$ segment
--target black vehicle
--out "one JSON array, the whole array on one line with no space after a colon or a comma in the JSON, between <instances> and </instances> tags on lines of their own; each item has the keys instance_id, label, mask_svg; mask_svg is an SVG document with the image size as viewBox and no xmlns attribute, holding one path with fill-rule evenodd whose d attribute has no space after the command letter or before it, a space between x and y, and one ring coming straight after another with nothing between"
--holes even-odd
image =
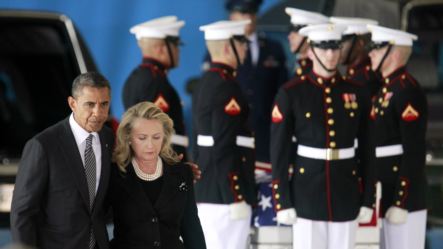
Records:
<instances>
[{"instance_id":1,"label":"black vehicle","mask_svg":"<svg viewBox=\"0 0 443 249\"><path fill-rule=\"evenodd\" d=\"M96 71L96 67L89 52L71 20L63 14L46 12L6 10L0 10L0 225L9 225L9 214L15 177L22 150L27 140L39 132L67 116L71 112L67 104L67 98L70 94L72 81L78 74L90 71Z\"/></svg>"}]
</instances>

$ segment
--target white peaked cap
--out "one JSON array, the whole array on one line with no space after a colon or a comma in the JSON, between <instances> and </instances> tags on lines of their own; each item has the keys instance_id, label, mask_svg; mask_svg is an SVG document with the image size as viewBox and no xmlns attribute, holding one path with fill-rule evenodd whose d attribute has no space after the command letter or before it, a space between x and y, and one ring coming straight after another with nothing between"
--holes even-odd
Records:
<instances>
[{"instance_id":1,"label":"white peaked cap","mask_svg":"<svg viewBox=\"0 0 443 249\"><path fill-rule=\"evenodd\" d=\"M368 25L368 28L371 32L371 38L373 42L389 42L394 45L403 46L411 46L413 45L413 41L419 39L416 35L403 31L384 27L375 25Z\"/></svg>"},{"instance_id":2,"label":"white peaked cap","mask_svg":"<svg viewBox=\"0 0 443 249\"><path fill-rule=\"evenodd\" d=\"M245 35L245 27L252 21L248 20L230 21L224 20L205 25L198 28L205 33L205 40L227 40L235 36L240 35Z\"/></svg>"},{"instance_id":3,"label":"white peaked cap","mask_svg":"<svg viewBox=\"0 0 443 249\"><path fill-rule=\"evenodd\" d=\"M370 33L369 29L368 29L367 25L371 24L372 25L376 25L379 23L375 20L363 18L345 17L330 17L330 19L329 19L331 23L343 25L347 26L347 28L344 32L343 34L346 35L356 34L357 35L361 35L365 34Z\"/></svg>"},{"instance_id":4,"label":"white peaked cap","mask_svg":"<svg viewBox=\"0 0 443 249\"><path fill-rule=\"evenodd\" d=\"M317 24L328 23L329 21L328 17L316 12L313 12L295 8L289 7L285 7L285 12L291 17L290 22L294 25L306 25Z\"/></svg>"},{"instance_id":5,"label":"white peaked cap","mask_svg":"<svg viewBox=\"0 0 443 249\"><path fill-rule=\"evenodd\" d=\"M342 35L346 28L347 27L343 25L333 24L317 24L315 25L310 25L299 30L299 34L303 36L306 36L311 41L317 42L324 41L338 40L338 41L342 39Z\"/></svg>"},{"instance_id":6,"label":"white peaked cap","mask_svg":"<svg viewBox=\"0 0 443 249\"><path fill-rule=\"evenodd\" d=\"M180 20L175 16L166 16L157 18L138 24L134 26L130 29L130 33L134 34L138 40L142 38L156 38L163 39L169 36L179 36L179 31L185 24L184 20Z\"/></svg>"}]
</instances>

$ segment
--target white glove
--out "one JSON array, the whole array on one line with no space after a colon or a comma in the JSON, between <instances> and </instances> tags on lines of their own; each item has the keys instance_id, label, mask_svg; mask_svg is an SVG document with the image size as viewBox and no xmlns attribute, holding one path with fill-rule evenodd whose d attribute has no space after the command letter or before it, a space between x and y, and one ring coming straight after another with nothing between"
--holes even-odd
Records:
<instances>
[{"instance_id":1,"label":"white glove","mask_svg":"<svg viewBox=\"0 0 443 249\"><path fill-rule=\"evenodd\" d=\"M373 214L373 210L374 209L363 206L360 209L357 219L358 222L361 223L369 223L371 221Z\"/></svg>"},{"instance_id":2,"label":"white glove","mask_svg":"<svg viewBox=\"0 0 443 249\"><path fill-rule=\"evenodd\" d=\"M278 223L282 224L289 225L295 224L297 219L296 210L293 208L288 208L290 209L286 209L278 211L277 214L276 218Z\"/></svg>"},{"instance_id":3,"label":"white glove","mask_svg":"<svg viewBox=\"0 0 443 249\"><path fill-rule=\"evenodd\" d=\"M245 219L250 218L252 214L252 210L250 205L249 205L244 201L239 202L233 203L229 205L230 215L230 219L233 220Z\"/></svg>"},{"instance_id":4,"label":"white glove","mask_svg":"<svg viewBox=\"0 0 443 249\"><path fill-rule=\"evenodd\" d=\"M403 224L407 221L408 211L399 207L391 206L387 211L385 215L385 217L390 223L395 224Z\"/></svg>"}]
</instances>

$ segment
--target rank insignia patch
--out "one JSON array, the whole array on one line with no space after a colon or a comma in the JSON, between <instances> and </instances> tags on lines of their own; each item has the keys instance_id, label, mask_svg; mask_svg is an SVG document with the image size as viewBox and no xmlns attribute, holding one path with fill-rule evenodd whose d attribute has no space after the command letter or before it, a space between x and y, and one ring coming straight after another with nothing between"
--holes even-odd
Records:
<instances>
[{"instance_id":1,"label":"rank insignia patch","mask_svg":"<svg viewBox=\"0 0 443 249\"><path fill-rule=\"evenodd\" d=\"M402 114L402 119L407 122L409 122L417 120L419 116L419 112L416 110L414 108L411 104L408 104L404 110Z\"/></svg>"},{"instance_id":2,"label":"rank insignia patch","mask_svg":"<svg viewBox=\"0 0 443 249\"><path fill-rule=\"evenodd\" d=\"M274 107L272 111L272 122L275 123L279 123L283 120L283 116L279 109L278 105L274 105Z\"/></svg>"},{"instance_id":3,"label":"rank insignia patch","mask_svg":"<svg viewBox=\"0 0 443 249\"><path fill-rule=\"evenodd\" d=\"M225 106L224 111L229 115L233 116L237 115L241 113L241 109L239 105L235 99L236 98L231 98L229 102Z\"/></svg>"},{"instance_id":4,"label":"rank insignia patch","mask_svg":"<svg viewBox=\"0 0 443 249\"><path fill-rule=\"evenodd\" d=\"M165 99L162 94L159 94L157 98L154 102L154 104L158 107L164 112L165 112L165 113L169 111L170 106L169 105Z\"/></svg>"}]
</instances>

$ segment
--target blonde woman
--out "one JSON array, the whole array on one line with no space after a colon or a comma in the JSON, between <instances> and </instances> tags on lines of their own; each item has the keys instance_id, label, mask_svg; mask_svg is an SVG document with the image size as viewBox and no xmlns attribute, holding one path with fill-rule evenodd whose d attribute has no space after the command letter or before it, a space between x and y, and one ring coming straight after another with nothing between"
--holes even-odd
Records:
<instances>
[{"instance_id":1,"label":"blonde woman","mask_svg":"<svg viewBox=\"0 0 443 249\"><path fill-rule=\"evenodd\" d=\"M126 110L117 132L117 139L113 159L115 166L112 172L108 199L113 210L114 218L114 237L111 243L111 248L115 249L148 248L165 248L178 249L185 248L202 249L206 248L202 230L198 216L193 187L193 174L190 167L180 162L180 158L171 147L171 137L174 133L172 119L154 104L149 102L142 102Z\"/></svg>"}]
</instances>

